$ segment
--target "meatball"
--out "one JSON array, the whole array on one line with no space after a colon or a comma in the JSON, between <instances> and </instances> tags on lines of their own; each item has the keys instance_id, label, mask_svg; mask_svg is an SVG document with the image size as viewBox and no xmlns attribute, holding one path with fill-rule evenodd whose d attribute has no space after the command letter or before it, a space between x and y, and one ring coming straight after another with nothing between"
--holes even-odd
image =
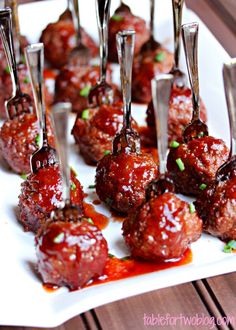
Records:
<instances>
[{"instance_id":1,"label":"meatball","mask_svg":"<svg viewBox=\"0 0 236 330\"><path fill-rule=\"evenodd\" d=\"M35 174L32 172L22 184L21 193L19 197L19 220L26 231L31 231L35 233L41 228L50 217L50 212L60 206L62 199L62 181L58 165L54 165L39 169ZM79 207L80 207L82 215L83 207L83 200L84 194L80 182L75 178L75 174L71 170L71 195L72 203Z\"/></svg>"},{"instance_id":2,"label":"meatball","mask_svg":"<svg viewBox=\"0 0 236 330\"><path fill-rule=\"evenodd\" d=\"M48 224L43 232L36 237L36 253L38 261L37 264L39 273L40 273L45 284L61 286L66 286L72 290L83 287L87 282L96 277L102 275L108 256L108 250L107 243L103 236L101 231L95 226L85 220L80 222L64 222L62 221Z\"/></svg>"},{"instance_id":3,"label":"meatball","mask_svg":"<svg viewBox=\"0 0 236 330\"><path fill-rule=\"evenodd\" d=\"M54 23L50 23L43 31L41 36L40 41L44 43L45 51L45 57L52 67L56 68L60 68L64 65L67 64L69 56L71 52L76 45L75 34L73 23L71 20L60 20ZM81 28L82 40L83 44L89 48L93 57L97 56L98 52L97 46L92 38Z\"/></svg>"},{"instance_id":4,"label":"meatball","mask_svg":"<svg viewBox=\"0 0 236 330\"><path fill-rule=\"evenodd\" d=\"M236 240L236 174L234 173L233 177L225 181L220 181L217 183L212 185L207 189L200 195L195 203L197 211L199 215L203 220L204 225L203 226L204 230L214 236L220 237L224 241L232 240Z\"/></svg>"},{"instance_id":5,"label":"meatball","mask_svg":"<svg viewBox=\"0 0 236 330\"><path fill-rule=\"evenodd\" d=\"M30 158L33 153L38 149L39 143L38 122L37 118L34 114L28 113L24 113L12 119L7 119L4 123L0 130L0 150L3 157L14 172L21 174L26 174L30 172ZM48 126L48 133L49 141L50 145L54 146L54 138L52 133L50 123Z\"/></svg>"},{"instance_id":6,"label":"meatball","mask_svg":"<svg viewBox=\"0 0 236 330\"><path fill-rule=\"evenodd\" d=\"M121 153L112 154L104 156L98 163L96 171L96 191L101 201L105 202L110 207L117 212L125 214L141 205L145 199L145 190L148 184L156 178L158 174L158 168L151 155L143 153L131 153L119 152Z\"/></svg>"},{"instance_id":7,"label":"meatball","mask_svg":"<svg viewBox=\"0 0 236 330\"><path fill-rule=\"evenodd\" d=\"M210 183L214 181L216 172L221 165L228 159L229 151L227 147L223 141L210 136L204 136L190 141L186 144L175 144L170 150L167 160L167 168L170 176L173 181L178 192L188 195L198 196Z\"/></svg>"},{"instance_id":8,"label":"meatball","mask_svg":"<svg viewBox=\"0 0 236 330\"><path fill-rule=\"evenodd\" d=\"M173 65L173 54L163 47L160 47L155 50L149 50L135 57L134 60L132 79L132 97L133 101L143 103L149 103L152 97L151 92L151 80L156 76L161 73L168 73L171 69Z\"/></svg>"},{"instance_id":9,"label":"meatball","mask_svg":"<svg viewBox=\"0 0 236 330\"><path fill-rule=\"evenodd\" d=\"M174 85L171 92L169 111L168 126L169 142L174 141L182 142L182 136L184 128L191 122L193 109L192 106L192 97L191 90L186 87L180 88ZM156 145L156 139L157 141L156 133L155 118L153 105L152 100L149 104L147 111L147 123L150 128L150 134L154 145ZM206 109L202 101L201 103L201 118L205 123L207 119Z\"/></svg>"},{"instance_id":10,"label":"meatball","mask_svg":"<svg viewBox=\"0 0 236 330\"><path fill-rule=\"evenodd\" d=\"M80 66L80 67L68 65L63 68L58 75L56 79L55 86L55 102L70 101L72 104L72 110L77 113L81 114L82 110L88 108L88 97L91 87L96 85L97 81L99 81L100 74L100 70L99 66ZM112 85L114 93L115 100L120 100L121 98L120 93L115 85ZM107 80L109 84L111 81L111 71L109 67L108 69Z\"/></svg>"},{"instance_id":11,"label":"meatball","mask_svg":"<svg viewBox=\"0 0 236 330\"><path fill-rule=\"evenodd\" d=\"M123 112L121 103L110 105L103 105L98 108L87 109L82 113L82 117L78 115L76 121L72 130L75 140L79 147L80 152L88 164L96 164L104 155L112 150L112 142L114 137L116 133L120 131L123 125ZM137 124L133 121L132 122L133 127L136 128Z\"/></svg>"},{"instance_id":12,"label":"meatball","mask_svg":"<svg viewBox=\"0 0 236 330\"><path fill-rule=\"evenodd\" d=\"M146 26L146 22L142 18L135 16L128 10L118 9L110 19L109 24L108 31L108 50L109 48L108 57L109 61L114 62L118 62L117 50L116 41L116 35L119 31L126 30L133 30L136 32L135 39L134 54L138 54L143 44L149 39L150 33Z\"/></svg>"},{"instance_id":13,"label":"meatball","mask_svg":"<svg viewBox=\"0 0 236 330\"><path fill-rule=\"evenodd\" d=\"M5 101L9 99L12 95L12 82L8 67L5 67L4 73L2 75L0 79L0 116L2 118L6 118L6 116ZM28 74L28 70L26 65L24 64L19 64L17 68L18 70L18 74L20 83L22 90L22 92L28 94L32 99L33 101L33 94L30 81ZM53 96L48 90L45 85L44 93L45 91L45 102L47 105L51 105L53 101Z\"/></svg>"},{"instance_id":14,"label":"meatball","mask_svg":"<svg viewBox=\"0 0 236 330\"><path fill-rule=\"evenodd\" d=\"M196 212L192 212L189 204L176 197L173 193L168 192L153 198L146 202L138 209L133 211L123 223L123 235L127 244L131 251L131 255L134 257L152 261L165 260L175 258L180 258L188 247L190 243L196 241L201 236L202 228L202 220L198 217Z\"/></svg>"}]
</instances>

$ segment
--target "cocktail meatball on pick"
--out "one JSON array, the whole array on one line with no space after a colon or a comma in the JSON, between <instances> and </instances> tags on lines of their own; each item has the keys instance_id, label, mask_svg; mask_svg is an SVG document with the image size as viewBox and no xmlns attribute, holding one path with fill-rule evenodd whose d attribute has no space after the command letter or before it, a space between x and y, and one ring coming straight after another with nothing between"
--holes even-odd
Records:
<instances>
[{"instance_id":1,"label":"cocktail meatball on pick","mask_svg":"<svg viewBox=\"0 0 236 330\"><path fill-rule=\"evenodd\" d=\"M185 74L179 69L180 41L180 32L182 21L182 11L184 0L172 0L173 15L174 29L174 64L170 72L170 73L174 75L174 79L171 91L170 103L169 103L168 126L169 142L173 141L182 142L182 134L184 129L188 124L191 120L192 114L192 95L191 90L187 87ZM155 123L153 102L151 101L148 106L147 113L147 123L150 130L151 139L155 145L156 141L156 130ZM201 109L201 119L206 123L206 109L202 101L201 101L200 105Z\"/></svg>"},{"instance_id":2,"label":"cocktail meatball on pick","mask_svg":"<svg viewBox=\"0 0 236 330\"><path fill-rule=\"evenodd\" d=\"M108 45L109 49L109 53L108 58L110 62L118 62L116 42L116 35L119 31L126 30L134 30L136 33L136 37L134 49L134 55L138 54L143 44L149 39L150 33L146 25L146 21L141 18L137 16L133 15L129 7L122 2L121 4L116 10L112 17L110 18L109 25Z\"/></svg>"},{"instance_id":3,"label":"cocktail meatball on pick","mask_svg":"<svg viewBox=\"0 0 236 330\"><path fill-rule=\"evenodd\" d=\"M191 123L186 127L183 133L183 137L184 143L180 144L178 142L174 142L171 146L167 162L167 168L178 192L188 195L198 195L214 180L216 172L221 165L227 160L229 151L223 140L208 136L208 127L199 118L200 106L197 61L197 50L198 24L196 23L189 24L183 25L182 31L190 82L193 98L193 115Z\"/></svg>"},{"instance_id":4,"label":"cocktail meatball on pick","mask_svg":"<svg viewBox=\"0 0 236 330\"><path fill-rule=\"evenodd\" d=\"M96 5L98 8L97 12L105 15L98 15L98 24L100 39L100 63L100 78L97 84L93 86L88 96L89 102L92 106L84 110L82 114L78 114L77 118L72 131L76 142L78 144L80 152L88 164L96 164L105 154L110 152L112 148L112 142L115 135L121 128L123 119L122 104L116 101L113 88L107 82L107 73L106 69L107 65L107 25L109 18L110 0L106 2L96 1Z\"/></svg>"},{"instance_id":5,"label":"cocktail meatball on pick","mask_svg":"<svg viewBox=\"0 0 236 330\"><path fill-rule=\"evenodd\" d=\"M83 286L92 279L102 275L105 264L108 257L108 250L106 241L101 232L95 225L90 223L88 219L84 218L80 208L75 203L70 186L70 171L67 162L67 153L68 147L66 138L68 115L67 106L58 104L57 108L53 113L57 139L57 146L61 167L62 179L64 195L63 194L64 208L58 208L52 213L51 218L40 231L36 238L36 249L38 270L42 277L44 283L49 285L66 286L71 289L77 289Z\"/></svg>"},{"instance_id":6,"label":"cocktail meatball on pick","mask_svg":"<svg viewBox=\"0 0 236 330\"><path fill-rule=\"evenodd\" d=\"M149 182L156 178L158 173L157 167L151 155L140 152L140 139L137 133L131 127L131 79L134 39L135 31L124 31L117 34L118 49L118 53L121 70L121 78L124 103L124 121L122 130L115 136L113 143L113 152L103 157L98 163L96 171L96 191L100 199L105 202L113 209L118 212L126 214L132 209L140 206L145 198L145 189Z\"/></svg>"},{"instance_id":7,"label":"cocktail meatball on pick","mask_svg":"<svg viewBox=\"0 0 236 330\"><path fill-rule=\"evenodd\" d=\"M62 200L62 181L57 163L55 150L49 146L46 125L46 113L43 95L42 93L43 81L43 44L30 45L26 50L26 57L32 82L33 89L35 97L36 105L40 120L40 126L42 130L41 135L42 138L40 148L31 156L31 165L32 173L30 174L22 185L21 195L19 197L19 220L23 225L25 230L30 230L36 233L45 223L49 219L51 211L58 207ZM73 173L71 173L71 182L72 198L74 203L79 206L82 213L83 205L83 193L82 188L79 182L75 177Z\"/></svg>"},{"instance_id":8,"label":"cocktail meatball on pick","mask_svg":"<svg viewBox=\"0 0 236 330\"><path fill-rule=\"evenodd\" d=\"M232 240L236 240L236 152L235 148L236 128L235 124L236 114L236 59L234 59L224 65L223 73L224 77L225 91L228 108L229 118L230 123L231 143L230 156L228 161L219 168L216 175L215 181L200 195L195 203L197 212L204 222L204 229L205 231L226 241Z\"/></svg>"},{"instance_id":9,"label":"cocktail meatball on pick","mask_svg":"<svg viewBox=\"0 0 236 330\"><path fill-rule=\"evenodd\" d=\"M11 168L11 169L17 173L30 173L30 158L33 152L37 150L39 138L38 133L38 124L36 115L32 113L33 107L33 103L30 96L22 92L18 76L14 50L12 34L12 28L11 9L8 8L0 10L0 20L2 28L0 31L3 42L12 80L13 87L13 95L6 103L6 107L9 119L6 120L0 130L0 149L3 157Z\"/></svg>"},{"instance_id":10,"label":"cocktail meatball on pick","mask_svg":"<svg viewBox=\"0 0 236 330\"><path fill-rule=\"evenodd\" d=\"M40 41L44 43L45 49L45 58L53 68L60 68L68 63L71 53L76 46L77 41L75 28L72 19L60 19L56 23L51 23L44 29L40 38ZM82 43L89 49L92 57L96 57L98 53L98 49L96 44L92 38L87 34L83 28L80 29ZM72 5L73 5L73 0L70 0Z\"/></svg>"},{"instance_id":11,"label":"cocktail meatball on pick","mask_svg":"<svg viewBox=\"0 0 236 330\"><path fill-rule=\"evenodd\" d=\"M153 86L153 97L155 105L156 121L158 128L158 147L161 178L150 183L147 189L146 200L138 209L133 209L123 224L123 235L133 257L151 261L160 261L172 259L181 258L189 245L200 237L202 229L202 222L195 211L193 206L180 199L173 193L174 189L173 182L165 175L166 167L166 158L168 147L168 106L173 75L162 75L152 82Z\"/></svg>"},{"instance_id":12,"label":"cocktail meatball on pick","mask_svg":"<svg viewBox=\"0 0 236 330\"><path fill-rule=\"evenodd\" d=\"M151 100L151 80L156 76L161 73L166 73L170 71L173 65L173 54L171 53L164 47L158 42L154 38L154 10L155 0L150 0L150 28L151 34L149 39L142 47L139 54L134 58L132 84L132 97L133 101L143 103L149 103Z\"/></svg>"}]
</instances>

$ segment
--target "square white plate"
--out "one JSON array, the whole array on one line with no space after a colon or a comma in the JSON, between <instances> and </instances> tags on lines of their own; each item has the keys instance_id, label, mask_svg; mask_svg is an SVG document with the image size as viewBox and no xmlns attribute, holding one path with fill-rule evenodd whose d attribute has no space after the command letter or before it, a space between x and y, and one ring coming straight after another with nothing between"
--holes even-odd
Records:
<instances>
[{"instance_id":1,"label":"square white plate","mask_svg":"<svg viewBox=\"0 0 236 330\"><path fill-rule=\"evenodd\" d=\"M235 254L226 254L222 252L224 244L219 240L204 234L200 240L192 245L193 262L187 265L95 286L72 292L64 288L52 293L48 293L43 289L41 281L36 277L31 267L35 263L34 236L30 233L25 233L17 222L15 214L22 180L19 176L8 172L1 166L0 171L1 209L0 236L0 325L7 325L50 327L57 326L72 317L92 308L123 298L153 290L202 278L229 272L236 271L236 263ZM224 96L222 78L222 64L229 56L195 14L185 9L183 22L198 21L200 25L199 48L200 87L202 97L207 107L210 131L213 135L223 138L227 143L229 138L227 113ZM20 20L22 33L26 35L32 43L37 41L41 31L50 21L55 21L66 6L66 1L60 0L50 0L20 6ZM156 18L158 22L156 31L158 40L171 44L172 34L172 17L171 0L166 1L157 1ZM89 184L93 184L95 168L86 165L75 150L73 139L71 136L71 156L70 163L79 174L78 178L84 186L84 191L89 193L88 201L95 198L87 188ZM103 231L109 245L110 253L120 257L128 254L121 235L121 223L111 221L107 228ZM82 24L90 34L97 38L96 22L94 4L94 0L80 1L81 7ZM149 10L149 0L135 1L127 1L132 7L134 12L147 19ZM144 122L144 112L146 107L138 107L133 106L133 116L140 122ZM100 205L96 208L105 214L110 215L108 210ZM119 2L114 0L112 4L112 10L118 6ZM70 122L72 127L75 118L72 114ZM184 60L181 65L185 68Z\"/></svg>"}]
</instances>

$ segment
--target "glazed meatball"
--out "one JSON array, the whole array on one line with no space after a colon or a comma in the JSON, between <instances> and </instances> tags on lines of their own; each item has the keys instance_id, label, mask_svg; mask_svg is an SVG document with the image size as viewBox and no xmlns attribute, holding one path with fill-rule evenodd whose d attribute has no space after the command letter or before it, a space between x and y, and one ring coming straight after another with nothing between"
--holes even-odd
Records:
<instances>
[{"instance_id":1,"label":"glazed meatball","mask_svg":"<svg viewBox=\"0 0 236 330\"><path fill-rule=\"evenodd\" d=\"M87 163L91 165L96 163L107 153L111 152L112 148L112 142L114 137L116 133L120 131L123 125L123 112L121 103L110 105L103 105L98 108L87 109L82 113L82 117L78 115L72 131L76 142L78 144L80 152L84 158ZM133 121L132 121L134 129L138 125Z\"/></svg>"},{"instance_id":2,"label":"glazed meatball","mask_svg":"<svg viewBox=\"0 0 236 330\"><path fill-rule=\"evenodd\" d=\"M5 69L0 79L0 87L1 85L0 94L0 117L2 118L6 118L6 116L5 101L9 99L12 95L12 83L11 78L8 67L5 67ZM17 68L18 70L18 75L22 92L27 94L30 95L30 96L33 101L33 94L30 81L28 74L28 70L26 65L24 64L19 64ZM45 93L45 101L46 105L51 105L53 101L53 96L48 90L46 86L45 87L44 91Z\"/></svg>"},{"instance_id":3,"label":"glazed meatball","mask_svg":"<svg viewBox=\"0 0 236 330\"><path fill-rule=\"evenodd\" d=\"M149 103L152 97L151 92L151 80L156 76L161 73L168 73L171 69L173 65L173 54L163 47L160 47L155 50L146 51L143 53L135 57L134 60L132 79L132 97L133 101L141 103Z\"/></svg>"},{"instance_id":4,"label":"glazed meatball","mask_svg":"<svg viewBox=\"0 0 236 330\"><path fill-rule=\"evenodd\" d=\"M101 201L105 202L109 207L118 212L125 214L141 205L145 199L145 190L148 184L158 176L158 168L151 155L143 153L128 153L120 152L120 153L105 155L99 162L97 166L95 184L96 182L96 191Z\"/></svg>"},{"instance_id":5,"label":"glazed meatball","mask_svg":"<svg viewBox=\"0 0 236 330\"><path fill-rule=\"evenodd\" d=\"M192 213L189 204L179 199L172 193L169 192L153 198L143 204L139 209L132 212L123 224L123 235L127 244L131 251L131 255L134 257L152 261L165 260L175 258L179 258L184 254L190 243L199 239L202 231L202 220L198 217L196 212Z\"/></svg>"},{"instance_id":6,"label":"glazed meatball","mask_svg":"<svg viewBox=\"0 0 236 330\"><path fill-rule=\"evenodd\" d=\"M133 30L136 32L135 39L134 54L138 54L143 44L149 39L150 33L146 26L146 22L142 18L135 16L128 10L123 10L119 8L110 19L108 31L109 31L108 42L108 50L109 48L108 57L109 61L114 62L118 62L117 52L116 39L116 35L119 31L128 30Z\"/></svg>"},{"instance_id":7,"label":"glazed meatball","mask_svg":"<svg viewBox=\"0 0 236 330\"><path fill-rule=\"evenodd\" d=\"M7 119L4 123L0 130L0 150L3 157L14 172L21 174L28 174L30 171L30 158L33 153L38 149L39 145L39 141L38 122L37 117L33 114L28 113L24 113L12 119ZM51 128L50 124L48 124L48 132L49 142L52 147L54 144L54 139Z\"/></svg>"},{"instance_id":8,"label":"glazed meatball","mask_svg":"<svg viewBox=\"0 0 236 330\"><path fill-rule=\"evenodd\" d=\"M231 240L236 240L236 172L229 180L219 182L210 186L209 188L204 191L202 195L200 195L195 203L197 212L202 219L203 219L204 225L203 224L204 230L214 236L220 237L221 239L226 241Z\"/></svg>"},{"instance_id":9,"label":"glazed meatball","mask_svg":"<svg viewBox=\"0 0 236 330\"><path fill-rule=\"evenodd\" d=\"M191 90L186 87L180 88L174 85L171 92L169 111L168 126L169 142L174 141L182 142L182 136L184 128L191 122L193 109L192 106L192 97ZM154 145L156 145L156 139L157 141L156 133L155 118L153 104L151 101L148 106L147 113L147 123L150 128L150 134ZM205 122L207 121L206 109L202 101L201 103L201 110L200 112L202 121Z\"/></svg>"},{"instance_id":10,"label":"glazed meatball","mask_svg":"<svg viewBox=\"0 0 236 330\"><path fill-rule=\"evenodd\" d=\"M75 36L75 32L72 20L59 20L58 22L52 23L47 26L43 31L41 36L40 41L44 43L45 51L45 57L52 67L56 68L60 68L64 65L67 64L69 56L71 52L76 45ZM81 28L82 40L83 44L89 48L93 57L97 56L98 52L97 46L91 37Z\"/></svg>"},{"instance_id":11,"label":"glazed meatball","mask_svg":"<svg viewBox=\"0 0 236 330\"><path fill-rule=\"evenodd\" d=\"M62 221L48 224L45 229L36 239L36 253L38 261L38 270L42 277L44 283L47 284L61 286L66 286L70 289L74 290L83 287L86 283L92 279L102 275L108 255L107 243L103 236L101 231L95 226L85 220L80 222L64 222Z\"/></svg>"},{"instance_id":12,"label":"glazed meatball","mask_svg":"<svg viewBox=\"0 0 236 330\"><path fill-rule=\"evenodd\" d=\"M171 148L167 160L167 168L170 176L173 181L178 192L188 195L198 196L210 183L214 181L216 172L221 165L228 159L229 151L227 147L223 141L210 136L204 136L190 141L187 143L180 144Z\"/></svg>"},{"instance_id":13,"label":"glazed meatball","mask_svg":"<svg viewBox=\"0 0 236 330\"><path fill-rule=\"evenodd\" d=\"M35 233L41 228L50 217L50 212L60 206L62 199L62 182L60 172L58 165L54 165L39 169L35 174L32 172L22 184L21 193L19 197L19 220L26 231L31 231ZM81 208L81 213L82 215L83 207L83 191L79 181L75 178L75 174L71 170L71 195L72 203Z\"/></svg>"},{"instance_id":14,"label":"glazed meatball","mask_svg":"<svg viewBox=\"0 0 236 330\"><path fill-rule=\"evenodd\" d=\"M58 102L70 101L72 104L72 111L76 112L81 114L84 109L88 108L88 97L91 87L96 85L97 81L99 81L100 74L100 70L99 66L73 66L65 66L60 72L56 79L55 86L55 101ZM120 93L115 85L112 85L114 93L114 97L115 101L121 99ZM108 68L107 73L107 82L110 83L111 81L111 70L112 69Z\"/></svg>"}]
</instances>

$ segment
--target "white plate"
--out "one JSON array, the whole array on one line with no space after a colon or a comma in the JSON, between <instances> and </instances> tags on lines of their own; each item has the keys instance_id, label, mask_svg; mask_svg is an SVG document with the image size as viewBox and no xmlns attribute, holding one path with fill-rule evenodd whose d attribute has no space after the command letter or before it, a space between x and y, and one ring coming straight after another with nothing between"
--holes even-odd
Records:
<instances>
[{"instance_id":1,"label":"white plate","mask_svg":"<svg viewBox=\"0 0 236 330\"><path fill-rule=\"evenodd\" d=\"M31 268L35 261L34 238L32 234L23 232L15 217L15 212L20 191L21 178L1 168L0 173L1 193L0 248L0 325L7 325L47 327L57 326L72 317L92 308L123 298L149 291L202 278L234 271L236 270L235 255L222 253L224 244L219 240L204 234L200 240L192 245L193 257L193 262L187 265L105 284L94 286L73 292L63 288L53 293L48 293L43 289L41 281L37 278ZM222 63L228 58L227 54L200 20L192 12L185 10L184 21L196 21L200 22L199 58L201 89L201 93L208 110L209 124L211 133L228 141L228 123L222 83ZM64 10L66 1L52 0L20 6L20 17L22 33L28 36L32 42L37 40L41 30L49 22L57 19L60 13ZM158 2L157 15L159 21L157 33L159 40L166 41L172 37L171 12L171 0ZM87 187L94 182L95 168L86 166L83 161L76 153L72 137L71 138L71 164L79 174L79 179L83 185L85 192L89 192L89 200L93 197ZM111 222L104 231L104 235L108 241L110 252L121 258L128 253L121 235L121 224L117 222ZM94 6L94 0L81 1L82 21L87 30L96 38L96 24ZM135 12L144 17L148 18L148 0L135 2ZM134 107L133 114L141 123L144 118L144 107L139 111ZM109 216L109 211L101 206L98 206L98 210ZM119 1L113 1L114 8L118 5ZM69 123L73 124L74 116ZM133 1L126 1L132 4Z\"/></svg>"}]
</instances>

